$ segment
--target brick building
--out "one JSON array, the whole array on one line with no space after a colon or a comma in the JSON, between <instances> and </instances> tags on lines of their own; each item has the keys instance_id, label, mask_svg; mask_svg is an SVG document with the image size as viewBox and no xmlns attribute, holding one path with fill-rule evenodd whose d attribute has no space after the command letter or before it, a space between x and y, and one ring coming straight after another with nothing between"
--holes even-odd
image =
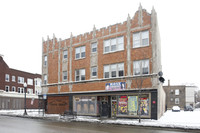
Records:
<instances>
[{"instance_id":1,"label":"brick building","mask_svg":"<svg viewBox=\"0 0 200 133\"><path fill-rule=\"evenodd\" d=\"M10 68L9 67L3 59L3 57L1 54L0 59L0 109L23 109L24 107L24 92L25 92L23 84L24 84L25 81L27 84L27 108L30 109L34 109L38 108L38 94L42 93L41 92L41 75L37 74L34 74Z\"/></svg>"},{"instance_id":2,"label":"brick building","mask_svg":"<svg viewBox=\"0 0 200 133\"><path fill-rule=\"evenodd\" d=\"M195 89L197 89L197 87L196 86L180 85L170 85L170 81L168 79L168 86L163 86L164 89L166 93L166 103L167 109L172 109L173 106L178 106L182 109L184 109L185 106L192 105L190 106L195 107Z\"/></svg>"},{"instance_id":3,"label":"brick building","mask_svg":"<svg viewBox=\"0 0 200 133\"><path fill-rule=\"evenodd\" d=\"M80 115L85 115L107 117L123 117L138 118L140 112L142 118L147 118L158 119L163 114L165 106L165 94L161 84L159 83L157 74L161 69L161 57L159 32L157 20L157 14L153 8L151 14L150 14L144 9L140 5L138 10L132 19L128 14L127 21L122 23L113 25L97 30L95 26L91 32L76 36L71 35L71 37L65 40L57 39L54 34L53 39L46 38L48 39L42 42L42 84L43 94L47 94L47 113L61 113L66 110L75 111Z\"/></svg>"}]
</instances>

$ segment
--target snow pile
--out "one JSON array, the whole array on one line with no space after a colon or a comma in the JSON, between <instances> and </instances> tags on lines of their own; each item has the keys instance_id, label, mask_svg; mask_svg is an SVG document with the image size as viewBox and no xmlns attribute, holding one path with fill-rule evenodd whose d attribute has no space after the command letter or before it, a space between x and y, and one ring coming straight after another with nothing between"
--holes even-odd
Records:
<instances>
[{"instance_id":1,"label":"snow pile","mask_svg":"<svg viewBox=\"0 0 200 133\"><path fill-rule=\"evenodd\" d=\"M43 112L38 110L27 110L28 116L25 117L29 117L42 118L55 119L61 121L66 121L71 120L75 121L92 122L96 122L110 124L115 124L134 125L142 126L157 127L168 127L173 128L192 129L200 129L200 121L197 119L200 118L200 110L195 110L192 112L187 112L183 111L177 112L173 112L170 110L169 110L158 120L145 119L141 119L141 123L140 124L138 119L103 119L95 117L83 116L77 116L77 117L73 119L69 119L66 115L66 117L61 117L60 115L56 114L43 114ZM24 110L0 110L0 114L6 115L23 116Z\"/></svg>"}]
</instances>

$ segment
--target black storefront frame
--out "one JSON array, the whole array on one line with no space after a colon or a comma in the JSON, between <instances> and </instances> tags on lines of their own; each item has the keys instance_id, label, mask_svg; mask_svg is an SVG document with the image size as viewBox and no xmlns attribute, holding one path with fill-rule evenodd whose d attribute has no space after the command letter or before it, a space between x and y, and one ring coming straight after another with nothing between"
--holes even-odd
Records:
<instances>
[{"instance_id":1,"label":"black storefront frame","mask_svg":"<svg viewBox=\"0 0 200 133\"><path fill-rule=\"evenodd\" d=\"M69 111L73 112L73 97L76 96L111 96L110 98L114 95L128 95L132 93L136 94L140 94L139 93L140 90L124 90L122 91L101 91L97 92L99 91L93 92L73 92L69 93L53 94L47 94L47 98L49 96L69 96ZM150 100L151 98L151 113L150 117L147 118L152 119L156 119L157 121L157 101L158 103L157 96L157 89L141 89L141 94L148 93L152 94L151 95ZM138 117L120 116L115 116L118 118L131 118L135 119L133 118L138 118ZM111 115L111 108L110 106L110 111L109 111L110 113L109 118ZM142 118L146 118L148 117L143 117L142 115Z\"/></svg>"}]
</instances>

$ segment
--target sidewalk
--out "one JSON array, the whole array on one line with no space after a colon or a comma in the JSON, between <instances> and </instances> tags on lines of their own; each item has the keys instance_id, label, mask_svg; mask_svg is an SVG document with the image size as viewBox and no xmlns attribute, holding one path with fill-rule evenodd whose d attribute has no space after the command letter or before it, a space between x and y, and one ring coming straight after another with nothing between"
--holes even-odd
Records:
<instances>
[{"instance_id":1,"label":"sidewalk","mask_svg":"<svg viewBox=\"0 0 200 133\"><path fill-rule=\"evenodd\" d=\"M177 112L167 111L159 120L143 119L142 119L140 124L138 121L138 119L100 119L96 117L80 116L76 116L78 117L74 119L70 119L73 117L61 117L60 115L56 114L43 114L43 112L38 113L38 110L27 110L28 115L27 116L23 116L24 110L0 110L0 115L12 116L17 117L22 117L38 119L46 119L50 120L63 121L63 122L68 121L87 122L95 122L105 124L118 124L125 125L144 126L149 127L168 128L186 129L185 130L191 129L200 130L200 121L197 119L200 118L200 110L196 110L193 112L183 112L185 111Z\"/></svg>"}]
</instances>

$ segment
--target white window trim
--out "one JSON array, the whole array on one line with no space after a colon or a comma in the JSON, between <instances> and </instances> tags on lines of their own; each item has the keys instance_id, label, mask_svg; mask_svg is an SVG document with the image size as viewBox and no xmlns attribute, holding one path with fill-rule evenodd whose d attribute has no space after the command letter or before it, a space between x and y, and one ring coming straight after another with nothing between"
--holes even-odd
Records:
<instances>
[{"instance_id":1,"label":"white window trim","mask_svg":"<svg viewBox=\"0 0 200 133\"><path fill-rule=\"evenodd\" d=\"M180 103L180 99L179 98L175 98L174 102L175 100L175 104L179 104ZM177 99L178 99L178 100L177 101Z\"/></svg>"},{"instance_id":2,"label":"white window trim","mask_svg":"<svg viewBox=\"0 0 200 133\"><path fill-rule=\"evenodd\" d=\"M135 71L134 73L135 68L134 67L134 63L139 61L140 65L140 74L137 75L146 75L150 74L150 64L149 59L145 59L143 60L137 60L133 61L133 75L135 75ZM148 73L147 74L143 74L143 66L142 65L144 61L148 61Z\"/></svg>"},{"instance_id":3,"label":"white window trim","mask_svg":"<svg viewBox=\"0 0 200 133\"><path fill-rule=\"evenodd\" d=\"M175 95L179 96L178 95L180 94L180 90L179 89L175 89Z\"/></svg>"},{"instance_id":4,"label":"white window trim","mask_svg":"<svg viewBox=\"0 0 200 133\"><path fill-rule=\"evenodd\" d=\"M10 77L9 74L5 74L5 81L8 82L10 81Z\"/></svg>"},{"instance_id":5,"label":"white window trim","mask_svg":"<svg viewBox=\"0 0 200 133\"><path fill-rule=\"evenodd\" d=\"M68 60L68 49L64 49L63 52L63 60ZM64 58L65 54L64 55L65 51L67 51L67 58Z\"/></svg>"},{"instance_id":6,"label":"white window trim","mask_svg":"<svg viewBox=\"0 0 200 133\"><path fill-rule=\"evenodd\" d=\"M84 44L84 46L76 47L75 50L75 60L83 59L86 58L86 46ZM80 48L80 54L79 52L80 56L79 58L76 58L76 49L77 49ZM85 57L82 57L81 52L82 54L81 49L84 47L85 47Z\"/></svg>"},{"instance_id":7,"label":"white window trim","mask_svg":"<svg viewBox=\"0 0 200 133\"><path fill-rule=\"evenodd\" d=\"M24 84L24 77L22 77L18 76L18 83L20 84ZM19 81L20 78L20 83ZM22 79L23 79L23 80L22 81Z\"/></svg>"},{"instance_id":8,"label":"white window trim","mask_svg":"<svg viewBox=\"0 0 200 133\"><path fill-rule=\"evenodd\" d=\"M93 66L92 68L91 66L91 77L94 78L98 76L98 70L97 66ZM93 68L96 68L96 76L93 76Z\"/></svg>"},{"instance_id":9,"label":"white window trim","mask_svg":"<svg viewBox=\"0 0 200 133\"><path fill-rule=\"evenodd\" d=\"M16 77L14 76L12 76L12 82L16 82Z\"/></svg>"},{"instance_id":10,"label":"white window trim","mask_svg":"<svg viewBox=\"0 0 200 133\"><path fill-rule=\"evenodd\" d=\"M28 78L27 81L27 85L33 85L33 79Z\"/></svg>"},{"instance_id":11,"label":"white window trim","mask_svg":"<svg viewBox=\"0 0 200 133\"><path fill-rule=\"evenodd\" d=\"M150 45L149 38L149 30L143 30L145 31L136 32L132 34L133 39L132 42L133 40L133 44L132 48L135 48L146 47ZM142 43L142 33L145 33L143 32L148 32L148 45L144 45L143 47ZM133 38L134 34L139 34L140 43L139 46L134 46L134 36Z\"/></svg>"},{"instance_id":12,"label":"white window trim","mask_svg":"<svg viewBox=\"0 0 200 133\"><path fill-rule=\"evenodd\" d=\"M106 79L119 77L119 71L118 66L119 64L123 64L124 67L124 63L122 61L121 63L117 63L106 65L103 66L103 78ZM116 77L111 77L111 71L112 73L111 69L111 65L117 65L116 68ZM105 78L105 75L104 66L109 66L109 77L107 78ZM123 74L125 74L124 71L125 71L123 67ZM124 75L120 77L126 76Z\"/></svg>"},{"instance_id":13,"label":"white window trim","mask_svg":"<svg viewBox=\"0 0 200 133\"><path fill-rule=\"evenodd\" d=\"M91 42L91 53L97 53L98 49L97 50L98 46L97 42L93 42L92 44ZM96 50L97 51L93 52L93 45L95 45L96 43Z\"/></svg>"},{"instance_id":14,"label":"white window trim","mask_svg":"<svg viewBox=\"0 0 200 133\"><path fill-rule=\"evenodd\" d=\"M79 76L79 80L78 81L84 81L84 80L81 80L81 70L84 70L85 72L85 69L76 69L75 72L75 82L76 80L77 82L76 78L77 74L76 76L76 71L79 71L79 75L78 76ZM86 71L85 73L85 79L86 81Z\"/></svg>"},{"instance_id":15,"label":"white window trim","mask_svg":"<svg viewBox=\"0 0 200 133\"><path fill-rule=\"evenodd\" d=\"M68 80L68 71L63 71L62 81L63 79L63 81L67 81ZM66 72L67 74L67 79L64 79L64 72Z\"/></svg>"},{"instance_id":16,"label":"white window trim","mask_svg":"<svg viewBox=\"0 0 200 133\"><path fill-rule=\"evenodd\" d=\"M125 50L124 49L124 36L118 36L120 37L112 38L108 39L103 41L103 54L113 53L121 51ZM112 47L111 42L112 39L116 39L116 50L115 51L111 51L111 45ZM123 37L123 49L119 49L119 45L118 40L120 38ZM105 44L104 43L105 41L109 41L109 51L107 52L105 52Z\"/></svg>"},{"instance_id":17,"label":"white window trim","mask_svg":"<svg viewBox=\"0 0 200 133\"><path fill-rule=\"evenodd\" d=\"M16 92L16 88L15 86L12 86L12 92ZM13 87L14 89L15 91L13 91Z\"/></svg>"},{"instance_id":18,"label":"white window trim","mask_svg":"<svg viewBox=\"0 0 200 133\"><path fill-rule=\"evenodd\" d=\"M10 86L6 85L5 87L5 91L8 92L10 92ZM8 91L6 91L6 89L8 86Z\"/></svg>"}]
</instances>

